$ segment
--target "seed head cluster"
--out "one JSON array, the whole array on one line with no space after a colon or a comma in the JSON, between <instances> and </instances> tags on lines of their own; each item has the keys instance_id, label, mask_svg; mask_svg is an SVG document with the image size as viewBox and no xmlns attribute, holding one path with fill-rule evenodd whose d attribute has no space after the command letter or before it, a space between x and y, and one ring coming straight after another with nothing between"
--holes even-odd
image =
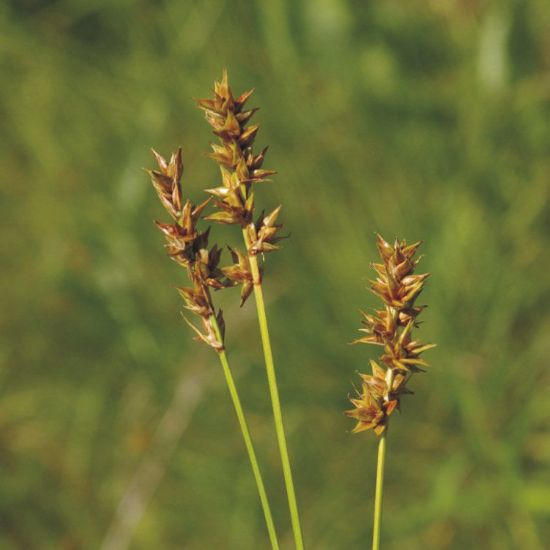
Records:
<instances>
[{"instance_id":1,"label":"seed head cluster","mask_svg":"<svg viewBox=\"0 0 550 550\"><path fill-rule=\"evenodd\" d=\"M216 312L211 298L210 289L218 290L233 284L219 267L221 249L216 245L208 247L209 229L202 232L198 230L197 225L202 214L211 199L208 199L195 207L188 199L183 204L181 181L183 170L182 153L180 147L168 161L155 151L153 151L159 169L147 170L161 203L173 219L172 223L154 222L165 236L167 252L170 258L186 269L192 286L177 288L188 310L200 317L203 330L200 330L186 319L186 321L197 334L197 338L218 351L222 351L225 328L222 311Z\"/></svg>"},{"instance_id":2,"label":"seed head cluster","mask_svg":"<svg viewBox=\"0 0 550 550\"><path fill-rule=\"evenodd\" d=\"M252 293L255 282L250 265L250 257L274 251L282 237L277 234L283 225L277 223L281 205L266 216L263 211L254 223L254 199L253 184L266 181L276 172L262 168L267 148L256 154L253 150L253 144L259 125L247 125L257 109L245 109L245 104L254 91L248 91L235 98L229 86L225 70L221 81L214 84L214 99L199 99L198 104L219 140L219 144L213 144L211 156L219 165L221 173L221 186L205 190L211 197L197 205L183 199L181 181L183 170L182 152L180 147L168 160L152 150L159 168L147 171L161 203L173 220L169 223L155 222L160 231L165 235L168 256L186 269L192 286L178 289L187 309L200 318L202 331L185 319L196 333L196 338L219 351L223 350L225 326L222 311L214 308L211 291L241 284L241 306ZM247 248L244 254L236 248L228 248L234 264L220 268L221 249L215 244L209 248L210 228L200 232L198 225L201 219L218 223L241 225ZM214 204L214 212L204 216L207 206ZM262 270L260 266L257 277L261 278Z\"/></svg>"},{"instance_id":3,"label":"seed head cluster","mask_svg":"<svg viewBox=\"0 0 550 550\"><path fill-rule=\"evenodd\" d=\"M215 212L204 218L217 223L239 225L243 231L247 247L245 255L236 249L230 249L235 266L224 269L224 273L230 281L242 285L241 298L242 306L252 291L254 282L250 268L248 256L267 253L278 249L277 243L283 238L277 234L282 226L276 222L282 207L277 208L266 217L263 211L257 221L253 222L254 214L254 185L266 181L277 172L262 168L267 148L256 154L253 150L253 143L259 129L259 124L248 124L257 109L246 109L245 104L252 94L252 89L235 98L228 83L227 74L224 70L221 81L214 83L214 97L210 99L198 99L198 107L204 111L206 120L219 140L219 144L213 144L210 156L219 165L221 174L221 186L205 190L214 197Z\"/></svg>"},{"instance_id":4,"label":"seed head cluster","mask_svg":"<svg viewBox=\"0 0 550 550\"><path fill-rule=\"evenodd\" d=\"M420 260L413 258L421 242L409 245L404 241L396 241L391 245L378 234L376 243L382 262L371 265L377 274L376 279L370 281L370 290L383 301L383 309L376 310L372 313L363 313L361 332L366 334L353 342L381 346L383 350L378 362L371 361L372 375L361 374L362 386L356 397L351 399L354 408L346 411L346 415L357 420L353 433L372 429L378 437L386 430L389 417L395 409L399 409L401 396L411 392L406 386L412 374L422 371L428 364L419 356L425 351L434 347L434 344L423 344L412 338L413 329L418 327L417 317L427 306L416 306L415 301L421 292L429 274L414 274L414 269Z\"/></svg>"}]
</instances>

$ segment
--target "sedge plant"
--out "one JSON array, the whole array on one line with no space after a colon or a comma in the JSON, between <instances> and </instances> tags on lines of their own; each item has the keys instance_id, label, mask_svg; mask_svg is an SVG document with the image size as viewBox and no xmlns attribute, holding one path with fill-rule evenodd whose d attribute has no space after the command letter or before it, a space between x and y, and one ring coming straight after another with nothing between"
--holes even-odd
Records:
<instances>
[{"instance_id":1,"label":"sedge plant","mask_svg":"<svg viewBox=\"0 0 550 550\"><path fill-rule=\"evenodd\" d=\"M188 319L184 318L196 335L196 339L210 346L218 355L243 438L256 484L272 548L276 550L279 546L268 498L246 419L225 349L225 323L221 309L216 310L212 296L212 290L219 290L233 285L234 281L227 276L227 271L219 266L222 251L216 244L210 248L208 243L210 228L200 232L198 224L210 198L195 207L188 199L183 203L181 180L183 171L182 152L180 147L168 161L153 150L159 168L148 172L161 202L172 218L171 223L155 222L166 238L166 247L169 257L186 270L191 286L177 288L185 303L185 308L199 319L200 329Z\"/></svg>"},{"instance_id":2,"label":"sedge plant","mask_svg":"<svg viewBox=\"0 0 550 550\"><path fill-rule=\"evenodd\" d=\"M204 111L205 117L220 142L212 145L211 156L220 167L221 185L206 191L214 198L215 212L207 216L206 220L240 227L244 245L244 253L237 249L230 249L235 265L223 271L228 279L242 285L241 306L254 291L265 362L266 371L291 520L295 544L298 550L304 548L290 460L287 445L272 349L268 327L262 281L264 268L263 259L265 255L279 249L277 244L282 238L279 234L282 225L277 222L281 205L266 216L263 211L255 221L255 200L254 191L256 184L267 181L276 172L262 168L267 148L256 153L252 147L260 125L249 123L257 109L246 108L245 104L252 94L252 89L234 98L228 82L227 72L224 70L221 80L214 83L214 98L198 99L198 107Z\"/></svg>"},{"instance_id":3,"label":"sedge plant","mask_svg":"<svg viewBox=\"0 0 550 550\"><path fill-rule=\"evenodd\" d=\"M407 386L412 375L423 370L429 364L419 356L435 344L423 344L413 338L413 330L419 326L417 318L426 306L418 306L414 303L422 291L429 274L413 274L419 259L414 256L422 242L407 245L406 241L395 240L393 247L378 234L377 247L382 262L371 264L377 275L375 279L370 281L370 290L381 299L383 307L370 313L363 313L363 336L353 342L375 345L383 348L378 362L370 360L372 374L359 374L362 380L361 389L356 397L352 398L353 409L346 411L346 415L357 421L352 433L372 430L379 439L376 480L372 550L378 550L380 546L384 470L389 419L393 411L400 409L401 397L411 392Z\"/></svg>"}]
</instances>

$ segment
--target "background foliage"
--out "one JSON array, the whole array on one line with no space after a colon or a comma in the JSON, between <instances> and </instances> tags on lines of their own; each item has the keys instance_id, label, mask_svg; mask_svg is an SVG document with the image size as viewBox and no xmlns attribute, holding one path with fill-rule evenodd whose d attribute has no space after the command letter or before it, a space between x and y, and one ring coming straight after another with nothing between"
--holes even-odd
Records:
<instances>
[{"instance_id":1,"label":"background foliage","mask_svg":"<svg viewBox=\"0 0 550 550\"><path fill-rule=\"evenodd\" d=\"M183 275L166 257L151 220L163 216L142 166L151 166L150 145L166 154L182 143L186 162L186 190L196 201L216 181L216 167L203 156L212 137L191 98L205 96L226 65L236 92L254 86L262 130L257 144L271 144L268 163L280 173L257 197L268 207L283 203L285 225L292 234L283 251L269 258L265 287L307 546L317 549L365 548L370 536L376 441L370 435L350 437L351 422L342 417L357 369L365 370L372 349L347 346L360 322L358 309L376 305L366 286L375 233L425 240L423 267L432 273L423 301L430 304L421 334L440 346L428 355L434 367L414 380L414 390L390 432L383 540L387 549L541 548L550 535L548 358L550 351L548 304L548 177L550 170L550 10L544 0L490 2L478 0L360 2L356 0L185 1L171 0L10 0L0 5L0 116L2 295L0 366L0 548L203 548L254 549L268 546L252 477L215 356L192 340L179 315L180 302L173 288ZM252 301L239 311L237 290L224 294L229 349L275 503L277 523L290 549L288 520ZM223 242L234 232L216 228L215 235Z\"/></svg>"}]
</instances>

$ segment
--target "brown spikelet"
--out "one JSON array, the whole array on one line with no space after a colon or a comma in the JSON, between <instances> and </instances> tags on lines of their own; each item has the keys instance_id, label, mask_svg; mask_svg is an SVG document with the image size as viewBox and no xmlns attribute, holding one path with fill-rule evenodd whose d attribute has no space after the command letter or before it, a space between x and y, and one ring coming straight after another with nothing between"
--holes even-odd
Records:
<instances>
[{"instance_id":1,"label":"brown spikelet","mask_svg":"<svg viewBox=\"0 0 550 550\"><path fill-rule=\"evenodd\" d=\"M249 224L246 229L249 241L251 244L249 247L249 253L253 255L271 252L279 249L276 243L288 236L278 236L277 234L282 227L282 224L276 224L276 221L282 207L281 205L268 215L264 217L263 211L255 224Z\"/></svg>"},{"instance_id":2,"label":"brown spikelet","mask_svg":"<svg viewBox=\"0 0 550 550\"><path fill-rule=\"evenodd\" d=\"M242 307L252 292L254 283L249 260L247 256L243 254L237 249L229 248L234 264L228 267L222 268L224 275L235 284L241 284L241 307Z\"/></svg>"},{"instance_id":3,"label":"brown spikelet","mask_svg":"<svg viewBox=\"0 0 550 550\"><path fill-rule=\"evenodd\" d=\"M158 170L147 170L151 178L152 183L157 193L162 204L174 219L178 219L181 214L182 202L181 178L183 173L182 151L179 147L178 150L173 154L168 162L158 153L154 150L152 150L158 165Z\"/></svg>"},{"instance_id":4,"label":"brown spikelet","mask_svg":"<svg viewBox=\"0 0 550 550\"><path fill-rule=\"evenodd\" d=\"M357 397L350 399L355 408L346 411L346 415L357 420L353 433L371 429L378 435L382 434L387 426L388 418L395 409L400 407L400 396L410 392L406 385L413 373L422 371L429 364L419 356L436 345L430 344L422 344L411 336L413 331L418 325L417 318L426 306L416 306L415 301L421 292L429 274L414 274L414 270L419 261L414 256L421 242L409 245L404 241L395 241L392 246L377 234L377 246L382 262L373 264L377 277L371 281L370 290L382 300L383 308L370 313L363 313L363 328L359 330L365 334L353 342L382 346L380 361L383 367L371 360L372 375L361 374L362 385Z\"/></svg>"},{"instance_id":5,"label":"brown spikelet","mask_svg":"<svg viewBox=\"0 0 550 550\"><path fill-rule=\"evenodd\" d=\"M211 198L207 199L198 205L193 205L188 199L183 204L181 184L183 169L181 147L167 160L153 150L159 169L147 171L162 204L174 219L172 223L155 222L166 239L166 247L169 257L185 268L192 286L177 289L185 303L185 308L200 318L202 331L186 318L185 320L196 334L196 338L219 351L223 350L224 323L221 309L216 315L209 289L217 290L231 285L232 281L228 280L219 266L221 251L215 244L210 250L208 244L210 228L201 232L197 227L203 213ZM220 329L221 342L215 329L214 319Z\"/></svg>"},{"instance_id":6,"label":"brown spikelet","mask_svg":"<svg viewBox=\"0 0 550 550\"><path fill-rule=\"evenodd\" d=\"M282 227L277 221L281 209L281 205L267 216L261 215L255 224L253 220L255 204L254 195L254 185L266 181L277 172L263 168L267 147L257 154L253 149L254 142L259 130L259 125L250 122L257 109L245 109L245 105L253 93L252 89L236 97L234 96L228 82L227 72L223 71L221 80L214 83L214 94L212 98L197 100L197 106L204 111L206 120L219 140L219 143L213 144L210 156L220 167L221 181L220 185L206 189L207 193L214 197L215 211L207 216L206 220L219 223L240 226L244 231L247 249L246 253L250 256L262 255L280 248L277 244L283 237L278 234ZM241 303L245 302L253 288L253 282L245 273L241 260L233 250L232 255L236 264L232 267L224 268L223 272L233 283L242 285Z\"/></svg>"}]
</instances>

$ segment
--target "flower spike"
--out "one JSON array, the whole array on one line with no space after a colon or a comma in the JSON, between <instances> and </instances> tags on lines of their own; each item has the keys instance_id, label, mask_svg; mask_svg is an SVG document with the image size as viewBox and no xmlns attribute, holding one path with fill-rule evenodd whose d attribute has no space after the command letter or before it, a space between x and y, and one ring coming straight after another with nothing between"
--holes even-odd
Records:
<instances>
[{"instance_id":1,"label":"flower spike","mask_svg":"<svg viewBox=\"0 0 550 550\"><path fill-rule=\"evenodd\" d=\"M429 364L419 356L436 345L422 344L412 338L412 332L418 325L417 317L426 306L416 306L415 301L422 291L429 274L414 274L414 270L419 260L413 257L422 242L409 245L404 241L396 241L392 246L377 234L377 247L382 262L371 265L378 276L371 283L370 290L382 300L383 308L370 313L363 312L362 327L359 331L365 334L353 342L380 346L384 349L379 359L382 366L371 360L372 375L361 374L362 386L357 397L350 399L354 408L344 413L357 421L353 433L372 429L377 436L382 435L387 427L389 417L395 409L399 409L401 396L411 392L406 385L413 373L423 371Z\"/></svg>"},{"instance_id":2,"label":"flower spike","mask_svg":"<svg viewBox=\"0 0 550 550\"><path fill-rule=\"evenodd\" d=\"M188 200L182 203L181 179L183 172L181 147L167 160L157 152L152 150L160 170L149 170L148 172L162 204L174 219L173 223L154 222L166 239L166 248L168 256L186 269L192 285L190 288L177 288L185 303L185 308L200 318L204 333L199 330L196 326L185 318L187 322L197 335L196 339L205 343L219 352L223 349L223 330L219 331L221 335L221 342L214 327L216 321L220 329L224 326L221 310L216 314L210 294L210 289L217 290L232 285L219 266L221 251L216 245L209 249L208 244L210 228L202 232L198 230L197 225L211 198L207 199L198 205L194 205Z\"/></svg>"}]
</instances>

